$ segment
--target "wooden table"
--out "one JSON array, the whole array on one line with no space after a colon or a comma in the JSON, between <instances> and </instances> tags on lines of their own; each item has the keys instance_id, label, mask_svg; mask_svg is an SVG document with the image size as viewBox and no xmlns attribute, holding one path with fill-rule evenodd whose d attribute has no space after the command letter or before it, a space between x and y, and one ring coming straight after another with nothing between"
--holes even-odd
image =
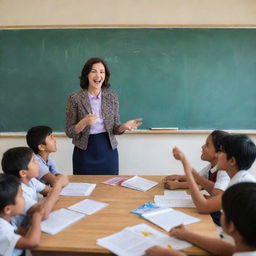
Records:
<instances>
[{"instance_id":1,"label":"wooden table","mask_svg":"<svg viewBox=\"0 0 256 256\"><path fill-rule=\"evenodd\" d=\"M61 208L65 208L84 199L88 198L109 204L109 206L104 208L96 213L83 219L66 229L53 236L43 233L42 234L40 245L37 249L33 251L33 255L40 256L44 255L51 256L55 255L64 256L99 255L113 255L107 250L96 245L96 240L117 232L128 226L132 226L143 222L165 233L166 232L137 215L130 213L130 211L149 201L153 202L154 195L163 194L163 186L161 182L163 176L141 176L148 179L160 182L157 186L146 192L129 189L124 187L101 184L101 182L115 176L92 176L94 175L83 176L78 175L76 176L70 176L70 182L80 182L97 183L96 187L89 197L81 197L61 196L54 210ZM209 237L217 237L217 233L214 225L209 215L204 215L198 214L194 208L180 208L179 210L201 219L201 221L187 226L190 229ZM184 250L188 255L209 255L208 253L194 246ZM124 177L131 177L129 176L121 176Z\"/></svg>"}]
</instances>

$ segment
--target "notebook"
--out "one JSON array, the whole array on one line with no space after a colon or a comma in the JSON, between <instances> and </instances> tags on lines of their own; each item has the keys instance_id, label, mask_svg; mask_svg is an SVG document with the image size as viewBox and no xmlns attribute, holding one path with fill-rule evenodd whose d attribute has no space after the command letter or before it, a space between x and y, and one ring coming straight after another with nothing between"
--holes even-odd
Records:
<instances>
[{"instance_id":1,"label":"notebook","mask_svg":"<svg viewBox=\"0 0 256 256\"><path fill-rule=\"evenodd\" d=\"M166 231L170 231L170 229L182 224L186 225L194 223L200 221L200 219L194 217L181 212L173 209L171 208L159 208L147 212L142 214L141 216L147 220L151 222L160 227Z\"/></svg>"},{"instance_id":2,"label":"notebook","mask_svg":"<svg viewBox=\"0 0 256 256\"><path fill-rule=\"evenodd\" d=\"M121 184L121 186L122 186L133 189L145 192L146 191L150 189L158 184L158 182L153 181L137 176L135 176L129 179L128 179Z\"/></svg>"},{"instance_id":3,"label":"notebook","mask_svg":"<svg viewBox=\"0 0 256 256\"><path fill-rule=\"evenodd\" d=\"M96 184L90 183L70 183L65 187L63 188L60 194L60 195L69 196L89 196L92 192L96 186Z\"/></svg>"}]
</instances>

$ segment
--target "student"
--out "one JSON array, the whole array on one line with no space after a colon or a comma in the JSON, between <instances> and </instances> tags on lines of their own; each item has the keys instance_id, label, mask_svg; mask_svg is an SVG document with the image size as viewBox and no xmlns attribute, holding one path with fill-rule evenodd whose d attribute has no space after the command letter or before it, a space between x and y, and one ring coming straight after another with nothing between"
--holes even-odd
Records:
<instances>
[{"instance_id":1,"label":"student","mask_svg":"<svg viewBox=\"0 0 256 256\"><path fill-rule=\"evenodd\" d=\"M0 174L0 255L9 256L13 256L24 255L24 249L31 249L36 247L39 245L41 233L40 225L42 217L41 212L35 212L33 215L31 224L28 230L24 236L17 234L14 230L14 226L11 225L11 218L18 215L22 212L25 205L25 201L22 192L20 181L18 178L12 175Z\"/></svg>"},{"instance_id":2,"label":"student","mask_svg":"<svg viewBox=\"0 0 256 256\"><path fill-rule=\"evenodd\" d=\"M255 205L256 197L256 183L250 182L238 183L228 188L224 193L222 199L223 213L221 217L221 224L224 231L235 239L235 246L221 239L208 238L202 235L200 235L188 230L184 225L179 226L173 229L169 233L170 235L180 239L186 240L214 255L235 256L256 256L256 203ZM146 256L154 255L163 256L184 256L185 254L181 252L164 248L157 246L148 249L145 253Z\"/></svg>"},{"instance_id":3,"label":"student","mask_svg":"<svg viewBox=\"0 0 256 256\"><path fill-rule=\"evenodd\" d=\"M49 156L52 152L56 152L57 149L56 144L56 140L52 133L52 129L50 127L46 126L36 126L28 130L26 137L27 142L28 146L34 151L35 155L36 153L35 157L38 161L39 165L39 173L37 177L40 181L44 183L49 184L53 186L57 179L56 179L58 175L61 175L60 171L58 170L56 166L49 157Z\"/></svg>"},{"instance_id":4,"label":"student","mask_svg":"<svg viewBox=\"0 0 256 256\"><path fill-rule=\"evenodd\" d=\"M217 168L218 153L220 150L220 143L223 138L229 134L223 131L215 130L208 136L205 143L202 147L202 152L201 159L210 163L210 164L199 173L193 169L190 170L191 178L186 175L181 179L187 182L179 182L173 181L178 184L176 187L188 188L189 187L191 191L191 195L194 202L197 210L199 213L206 214L210 213L214 222L220 227L220 214L219 210L221 209L221 197L223 193L227 187L229 183L230 179L226 172L219 168ZM175 148L173 152L175 158L182 161L185 156L182 152ZM199 188L197 184L207 190L211 197L204 197L201 193ZM168 183L168 176L167 178L164 183ZM191 183L191 179L193 179L193 184ZM180 153L181 157L177 157Z\"/></svg>"},{"instance_id":5,"label":"student","mask_svg":"<svg viewBox=\"0 0 256 256\"><path fill-rule=\"evenodd\" d=\"M255 177L251 175L248 171L254 162L256 157L256 147L254 143L247 135L230 135L222 139L221 144L222 149L218 156L218 168L224 169L227 173L231 179L228 186L232 186L234 184L241 182L256 182Z\"/></svg>"},{"instance_id":6,"label":"student","mask_svg":"<svg viewBox=\"0 0 256 256\"><path fill-rule=\"evenodd\" d=\"M32 214L39 209L42 208L44 209L44 213L43 218L46 219L53 208L58 199L61 190L68 182L66 176L59 175L53 187L52 188L42 183L35 178L38 174L38 161L34 157L33 151L27 147L16 147L8 150L3 154L2 163L2 169L4 173L13 175L19 178L21 182L21 186L25 200L25 208L21 214L13 218L13 223L18 227L26 227L30 218L29 214ZM37 196L37 192L47 196L44 201L39 203Z\"/></svg>"},{"instance_id":7,"label":"student","mask_svg":"<svg viewBox=\"0 0 256 256\"><path fill-rule=\"evenodd\" d=\"M202 151L201 158L203 161L207 161L210 163L198 173L197 171L193 169L193 174L198 184L209 192L209 194L215 194L214 188L215 189L225 190L226 186L229 181L229 179L225 171L218 171L216 167L217 159L217 154L220 150L220 142L223 137L229 133L219 130L215 130L208 136L205 143L202 147ZM166 189L178 189L182 188L186 189L189 188L189 184L187 181L186 175L169 175L162 180Z\"/></svg>"}]
</instances>

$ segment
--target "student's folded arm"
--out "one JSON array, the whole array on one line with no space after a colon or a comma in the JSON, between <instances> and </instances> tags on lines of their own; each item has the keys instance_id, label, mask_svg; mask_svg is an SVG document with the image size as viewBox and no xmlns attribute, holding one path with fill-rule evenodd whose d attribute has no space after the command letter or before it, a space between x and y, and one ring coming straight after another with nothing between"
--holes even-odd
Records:
<instances>
[{"instance_id":1,"label":"student's folded arm","mask_svg":"<svg viewBox=\"0 0 256 256\"><path fill-rule=\"evenodd\" d=\"M48 172L48 173L44 175L41 179L48 183L52 186L55 184L56 180L56 176L54 175L50 172Z\"/></svg>"}]
</instances>

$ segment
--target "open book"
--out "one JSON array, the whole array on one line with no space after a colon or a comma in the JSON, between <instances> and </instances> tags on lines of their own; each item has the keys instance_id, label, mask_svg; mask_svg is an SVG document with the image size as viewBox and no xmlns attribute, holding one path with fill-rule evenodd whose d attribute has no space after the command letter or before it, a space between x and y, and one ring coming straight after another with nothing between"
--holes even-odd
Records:
<instances>
[{"instance_id":1,"label":"open book","mask_svg":"<svg viewBox=\"0 0 256 256\"><path fill-rule=\"evenodd\" d=\"M150 189L158 184L158 182L156 182L137 176L135 176L125 181L120 185L122 186L133 189L145 192L146 191Z\"/></svg>"},{"instance_id":2,"label":"open book","mask_svg":"<svg viewBox=\"0 0 256 256\"><path fill-rule=\"evenodd\" d=\"M65 187L63 188L60 194L60 195L69 196L89 196L92 192L96 186L96 184L90 183L70 183Z\"/></svg>"},{"instance_id":3,"label":"open book","mask_svg":"<svg viewBox=\"0 0 256 256\"><path fill-rule=\"evenodd\" d=\"M71 206L66 209L63 208L55 211L51 212L48 218L48 219L45 220L41 222L41 231L49 234L54 235L59 232L85 217L94 213L107 206L109 204L98 202L93 200L85 199Z\"/></svg>"},{"instance_id":4,"label":"open book","mask_svg":"<svg viewBox=\"0 0 256 256\"><path fill-rule=\"evenodd\" d=\"M179 250L187 248L191 246L191 244L185 241L180 240L169 236L143 223L144 224L139 224L134 226L128 227L119 232L109 236L97 240L97 244L109 250L117 255L122 256L129 256L127 255L136 256L140 256L144 254L145 250L153 246L158 245L167 248L173 248Z\"/></svg>"},{"instance_id":5,"label":"open book","mask_svg":"<svg viewBox=\"0 0 256 256\"><path fill-rule=\"evenodd\" d=\"M150 211L143 213L141 216L146 219L160 227L166 231L168 231L172 228L177 226L183 224L185 225L194 223L200 221L200 219L194 217L183 213L179 211L175 210L171 208L157 208L159 209L154 209Z\"/></svg>"}]
</instances>

